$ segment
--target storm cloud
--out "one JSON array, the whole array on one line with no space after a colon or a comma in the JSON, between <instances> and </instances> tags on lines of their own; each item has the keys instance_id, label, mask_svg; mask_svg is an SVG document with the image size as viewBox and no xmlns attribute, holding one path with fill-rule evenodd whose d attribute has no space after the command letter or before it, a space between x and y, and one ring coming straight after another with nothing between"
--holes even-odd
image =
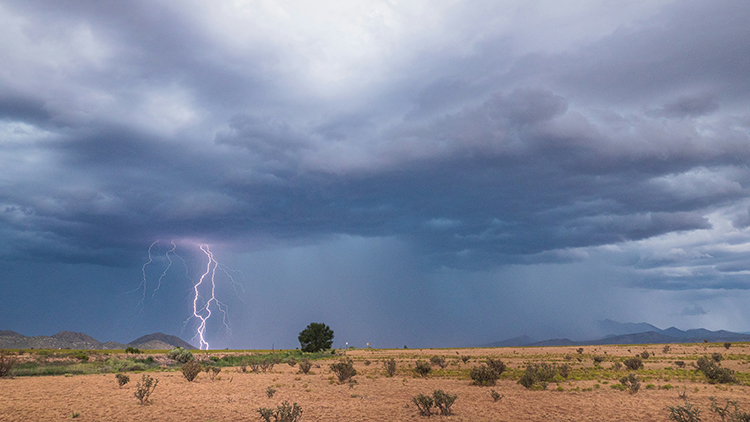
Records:
<instances>
[{"instance_id":1,"label":"storm cloud","mask_svg":"<svg viewBox=\"0 0 750 422\"><path fill-rule=\"evenodd\" d=\"M0 1L0 146L0 267L15 277L35 267L40 279L56 273L55 266L92 269L87 278L55 277L60 286L96 285L110 268L116 292L137 286L146 249L155 239L214 243L249 276L247 290L280 302L279 289L319 289L327 294L291 295L295 308L265 323L292 332L308 318L326 317L351 339L376 338L390 346L410 341L431 346L431 332L420 332L425 321L438 319L460 333L445 340L450 344L482 343L521 334L586 336L583 328L566 331L565 327L597 318L644 320L656 324L740 330L750 319L750 313L733 311L749 288L750 111L750 2L659 1L613 5L606 2L381 2L263 3L19 1ZM22 323L24 310L51 306L43 301L36 305L23 302L2 314L8 328L39 330L46 322ZM272 341L259 321L228 345L248 346ZM431 293L433 306L416 306L402 297L435 289L453 293ZM566 310L546 294L580 299L581 312ZM370 306L319 313L349 297ZM534 296L549 307L533 316L523 311ZM25 297L7 275L2 284L12 297ZM509 324L476 323L483 313ZM505 297L502 312L484 293ZM164 305L176 313L185 304L178 298ZM615 291L635 307L620 305L607 291ZM399 325L399 333L391 334L377 323ZM237 318L262 319L262 315L240 311ZM310 258L340 254L336 263ZM128 332L157 325L141 322Z\"/></svg>"}]
</instances>

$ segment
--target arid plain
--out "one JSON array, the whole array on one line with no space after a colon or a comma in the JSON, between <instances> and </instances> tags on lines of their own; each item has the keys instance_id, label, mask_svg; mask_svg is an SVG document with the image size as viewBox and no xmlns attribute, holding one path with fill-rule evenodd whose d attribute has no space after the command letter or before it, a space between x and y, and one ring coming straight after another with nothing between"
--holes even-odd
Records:
<instances>
[{"instance_id":1,"label":"arid plain","mask_svg":"<svg viewBox=\"0 0 750 422\"><path fill-rule=\"evenodd\" d=\"M337 356L312 361L313 366L308 374L301 374L297 366L279 363L265 373L241 372L239 367L223 367L214 381L204 371L192 382L186 381L178 366L143 372L159 380L148 405L141 405L134 395L141 373L126 372L131 381L120 388L113 373L81 375L23 376L0 380L0 421L122 421L145 420L178 421L243 421L260 420L259 407L275 408L284 401L296 402L302 409L301 421L352 421L429 420L420 413L411 399L421 393L427 395L438 389L457 396L451 416L432 416L430 420L473 421L668 421L668 406L684 405L686 401L700 408L703 420L720 420L710 409L712 396L721 405L734 399L744 411L750 411L750 343L736 343L727 349L721 344L672 345L666 350L664 345L587 346L561 347L442 349L354 349L337 352ZM570 365L569 378L552 381L544 388L527 389L517 382L528 364ZM721 353L720 367L735 370L736 383L712 384L694 365L700 357L709 357ZM501 360L508 366L494 386L475 386L469 375L470 368L482 365L488 357ZM356 383L339 383L328 366L343 358L351 359L357 371ZM435 364L427 376L416 375L413 368L418 360L429 361L434 356L445 358L445 369ZM642 370L630 371L616 363L648 351ZM630 373L639 376L641 387L635 394L619 387L621 378ZM210 357L249 352L195 352L196 359L208 361ZM395 377L386 376L383 362L392 358L397 362ZM100 352L91 354L91 360L113 358ZM20 361L39 358L27 352L16 358ZM168 361L162 354L150 354L158 362ZM276 390L272 398L267 395L268 386ZM493 400L493 391L501 397Z\"/></svg>"}]
</instances>

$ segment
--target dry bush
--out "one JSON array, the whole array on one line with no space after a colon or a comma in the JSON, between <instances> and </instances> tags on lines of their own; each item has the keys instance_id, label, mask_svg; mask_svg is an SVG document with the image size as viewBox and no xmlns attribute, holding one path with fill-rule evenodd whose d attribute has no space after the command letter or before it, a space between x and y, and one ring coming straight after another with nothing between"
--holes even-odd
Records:
<instances>
[{"instance_id":1,"label":"dry bush","mask_svg":"<svg viewBox=\"0 0 750 422\"><path fill-rule=\"evenodd\" d=\"M431 371L431 367L430 364L425 361L419 360L415 361L415 366L414 371L419 375L424 377L428 375Z\"/></svg>"},{"instance_id":2,"label":"dry bush","mask_svg":"<svg viewBox=\"0 0 750 422\"><path fill-rule=\"evenodd\" d=\"M665 345L663 348L663 353L666 354L670 353L671 349L671 346L669 345Z\"/></svg>"},{"instance_id":3,"label":"dry bush","mask_svg":"<svg viewBox=\"0 0 750 422\"><path fill-rule=\"evenodd\" d=\"M387 377L392 377L395 375L396 369L396 360L392 358L391 359L383 362L385 371Z\"/></svg>"},{"instance_id":4,"label":"dry bush","mask_svg":"<svg viewBox=\"0 0 750 422\"><path fill-rule=\"evenodd\" d=\"M717 362L718 364L723 359L723 355L720 353L712 353L711 357L713 361Z\"/></svg>"},{"instance_id":5,"label":"dry bush","mask_svg":"<svg viewBox=\"0 0 750 422\"><path fill-rule=\"evenodd\" d=\"M201 372L202 368L200 364L193 360L184 364L181 368L182 373L187 381L192 382L197 376Z\"/></svg>"},{"instance_id":6,"label":"dry bush","mask_svg":"<svg viewBox=\"0 0 750 422\"><path fill-rule=\"evenodd\" d=\"M640 388L640 380L635 374L631 373L626 376L620 379L620 384L627 388L632 395L638 392Z\"/></svg>"},{"instance_id":7,"label":"dry bush","mask_svg":"<svg viewBox=\"0 0 750 422\"><path fill-rule=\"evenodd\" d=\"M307 359L303 359L299 364L299 372L305 374L309 372L312 367L312 366L311 362Z\"/></svg>"},{"instance_id":8,"label":"dry bush","mask_svg":"<svg viewBox=\"0 0 750 422\"><path fill-rule=\"evenodd\" d=\"M557 373L557 369L553 366L546 363L542 363L540 364L531 364L527 365L524 375L520 376L518 383L527 388L531 388L538 385L545 390L549 382L551 382Z\"/></svg>"},{"instance_id":9,"label":"dry bush","mask_svg":"<svg viewBox=\"0 0 750 422\"><path fill-rule=\"evenodd\" d=\"M559 375L566 379L568 379L569 376L571 371L572 371L572 367L568 364L563 364L557 367L557 371Z\"/></svg>"},{"instance_id":10,"label":"dry bush","mask_svg":"<svg viewBox=\"0 0 750 422\"><path fill-rule=\"evenodd\" d=\"M15 356L11 356L9 353L4 350L0 350L0 378L4 378L11 377L12 373L11 372L17 361L17 359Z\"/></svg>"},{"instance_id":11,"label":"dry bush","mask_svg":"<svg viewBox=\"0 0 750 422\"><path fill-rule=\"evenodd\" d=\"M706 357L702 357L698 359L696 364L698 368L708 379L710 383L732 383L736 382L735 371L728 368L723 368L715 361Z\"/></svg>"},{"instance_id":12,"label":"dry bush","mask_svg":"<svg viewBox=\"0 0 750 422\"><path fill-rule=\"evenodd\" d=\"M272 398L275 393L277 390L272 386L268 386L265 392L268 398Z\"/></svg>"},{"instance_id":13,"label":"dry bush","mask_svg":"<svg viewBox=\"0 0 750 422\"><path fill-rule=\"evenodd\" d=\"M730 342L726 342L723 344L724 348L728 350L731 346L731 343Z\"/></svg>"},{"instance_id":14,"label":"dry bush","mask_svg":"<svg viewBox=\"0 0 750 422\"><path fill-rule=\"evenodd\" d=\"M158 379L155 379L148 375L143 374L141 381L138 382L136 386L136 390L133 395L139 400L141 405L148 404L150 401L150 396L155 389L158 383Z\"/></svg>"},{"instance_id":15,"label":"dry bush","mask_svg":"<svg viewBox=\"0 0 750 422\"><path fill-rule=\"evenodd\" d=\"M643 368L644 366L642 361L641 358L636 356L637 357L629 358L624 360L623 363L628 369L633 370L638 370Z\"/></svg>"},{"instance_id":16,"label":"dry bush","mask_svg":"<svg viewBox=\"0 0 750 422\"><path fill-rule=\"evenodd\" d=\"M366 360L362 363L366 366L368 366L372 363L371 362L370 360Z\"/></svg>"},{"instance_id":17,"label":"dry bush","mask_svg":"<svg viewBox=\"0 0 750 422\"><path fill-rule=\"evenodd\" d=\"M686 402L684 405L672 406L668 406L667 409L669 412L669 420L680 422L699 422L701 421L699 409L691 404Z\"/></svg>"},{"instance_id":18,"label":"dry bush","mask_svg":"<svg viewBox=\"0 0 750 422\"><path fill-rule=\"evenodd\" d=\"M594 356L593 359L593 361L595 365L598 365L605 361L607 359L603 356Z\"/></svg>"},{"instance_id":19,"label":"dry bush","mask_svg":"<svg viewBox=\"0 0 750 422\"><path fill-rule=\"evenodd\" d=\"M261 408L258 410L262 419L266 422L295 422L300 420L302 412L301 407L296 402L291 405L285 400L281 405L279 405L275 411L268 408Z\"/></svg>"},{"instance_id":20,"label":"dry bush","mask_svg":"<svg viewBox=\"0 0 750 422\"><path fill-rule=\"evenodd\" d=\"M502 399L503 397L503 396L494 390L491 390L491 396L494 402L496 402Z\"/></svg>"},{"instance_id":21,"label":"dry bush","mask_svg":"<svg viewBox=\"0 0 750 422\"><path fill-rule=\"evenodd\" d=\"M438 390L433 391L433 398L435 406L438 407L440 414L444 416L447 416L451 414L451 407L457 398L456 394L445 393L443 390Z\"/></svg>"},{"instance_id":22,"label":"dry bush","mask_svg":"<svg viewBox=\"0 0 750 422\"><path fill-rule=\"evenodd\" d=\"M648 359L651 356L649 352L645 350L639 355L644 359Z\"/></svg>"},{"instance_id":23,"label":"dry bush","mask_svg":"<svg viewBox=\"0 0 750 422\"><path fill-rule=\"evenodd\" d=\"M330 368L337 377L339 381L339 383L343 383L347 381L357 374L356 370L353 366L351 359L343 359L337 363L330 365Z\"/></svg>"},{"instance_id":24,"label":"dry bush","mask_svg":"<svg viewBox=\"0 0 750 422\"><path fill-rule=\"evenodd\" d=\"M488 357L486 361L487 366L495 371L498 375L498 376L502 374L506 369L506 365L500 359L496 359L490 358Z\"/></svg>"},{"instance_id":25,"label":"dry bush","mask_svg":"<svg viewBox=\"0 0 750 422\"><path fill-rule=\"evenodd\" d=\"M194 360L193 354L188 350L184 349L180 347L176 347L167 353L167 357L176 361L183 364Z\"/></svg>"},{"instance_id":26,"label":"dry bush","mask_svg":"<svg viewBox=\"0 0 750 422\"><path fill-rule=\"evenodd\" d=\"M122 374L116 374L116 379L118 383L119 387L122 387L130 381L129 376Z\"/></svg>"},{"instance_id":27,"label":"dry bush","mask_svg":"<svg viewBox=\"0 0 750 422\"><path fill-rule=\"evenodd\" d=\"M674 361L674 363L677 367L682 368L684 368L686 365L684 361Z\"/></svg>"},{"instance_id":28,"label":"dry bush","mask_svg":"<svg viewBox=\"0 0 750 422\"><path fill-rule=\"evenodd\" d=\"M420 393L416 396L412 398L412 402L416 405L420 413L420 415L429 417L432 414L431 409L434 405L434 399L430 396L426 396Z\"/></svg>"},{"instance_id":29,"label":"dry bush","mask_svg":"<svg viewBox=\"0 0 750 422\"><path fill-rule=\"evenodd\" d=\"M209 366L204 369L207 374L209 375L209 380L214 381L217 376L221 371L221 368L214 366Z\"/></svg>"},{"instance_id":30,"label":"dry bush","mask_svg":"<svg viewBox=\"0 0 750 422\"><path fill-rule=\"evenodd\" d=\"M430 362L435 365L439 366L439 367L444 369L447 365L445 358L435 355L430 358Z\"/></svg>"},{"instance_id":31,"label":"dry bush","mask_svg":"<svg viewBox=\"0 0 750 422\"><path fill-rule=\"evenodd\" d=\"M470 360L470 356L461 356L461 359L464 364L468 362Z\"/></svg>"},{"instance_id":32,"label":"dry bush","mask_svg":"<svg viewBox=\"0 0 750 422\"><path fill-rule=\"evenodd\" d=\"M297 362L293 357L289 357L286 359L286 363L291 367L292 367L296 366Z\"/></svg>"},{"instance_id":33,"label":"dry bush","mask_svg":"<svg viewBox=\"0 0 750 422\"><path fill-rule=\"evenodd\" d=\"M500 375L492 368L484 364L477 367L472 367L469 374L475 385L486 386L495 384Z\"/></svg>"}]
</instances>

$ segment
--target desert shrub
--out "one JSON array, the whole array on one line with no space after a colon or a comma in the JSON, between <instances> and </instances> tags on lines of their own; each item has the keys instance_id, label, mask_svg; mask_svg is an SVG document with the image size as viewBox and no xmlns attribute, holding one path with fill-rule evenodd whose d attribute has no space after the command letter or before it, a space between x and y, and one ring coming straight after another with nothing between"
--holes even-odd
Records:
<instances>
[{"instance_id":1,"label":"desert shrub","mask_svg":"<svg viewBox=\"0 0 750 422\"><path fill-rule=\"evenodd\" d=\"M671 346L669 345L665 345L662 350L664 354L666 354L670 353L671 349Z\"/></svg>"},{"instance_id":2,"label":"desert shrub","mask_svg":"<svg viewBox=\"0 0 750 422\"><path fill-rule=\"evenodd\" d=\"M498 376L502 374L506 369L506 365L499 359L487 358L486 362L487 366L495 371L498 375Z\"/></svg>"},{"instance_id":3,"label":"desert shrub","mask_svg":"<svg viewBox=\"0 0 750 422\"><path fill-rule=\"evenodd\" d=\"M71 355L73 358L77 359L82 362L86 362L89 360L89 356L86 352L80 351L82 352L78 352Z\"/></svg>"},{"instance_id":4,"label":"desert shrub","mask_svg":"<svg viewBox=\"0 0 750 422\"><path fill-rule=\"evenodd\" d=\"M726 342L724 343L723 344L724 348L728 350L731 346L731 343L730 342Z\"/></svg>"},{"instance_id":5,"label":"desert shrub","mask_svg":"<svg viewBox=\"0 0 750 422\"><path fill-rule=\"evenodd\" d=\"M582 354L584 351L584 350L581 346L581 348L576 349L576 351L578 354Z\"/></svg>"},{"instance_id":6,"label":"desert shrub","mask_svg":"<svg viewBox=\"0 0 750 422\"><path fill-rule=\"evenodd\" d=\"M713 361L718 363L722 361L723 355L720 353L712 353L711 357Z\"/></svg>"},{"instance_id":7,"label":"desert shrub","mask_svg":"<svg viewBox=\"0 0 750 422\"><path fill-rule=\"evenodd\" d=\"M268 386L265 392L268 398L272 398L275 393L277 390L272 386Z\"/></svg>"},{"instance_id":8,"label":"desert shrub","mask_svg":"<svg viewBox=\"0 0 750 422\"><path fill-rule=\"evenodd\" d=\"M529 364L526 368L524 374L519 379L518 383L527 388L531 388L536 385L540 385L542 389L546 389L548 383L553 380L554 377L557 373L556 368L546 363L539 364Z\"/></svg>"},{"instance_id":9,"label":"desert shrub","mask_svg":"<svg viewBox=\"0 0 750 422\"><path fill-rule=\"evenodd\" d=\"M677 367L682 368L684 368L686 365L684 361L674 361L674 363Z\"/></svg>"},{"instance_id":10,"label":"desert shrub","mask_svg":"<svg viewBox=\"0 0 750 422\"><path fill-rule=\"evenodd\" d=\"M595 365L598 365L605 361L607 359L603 356L594 356L593 359Z\"/></svg>"},{"instance_id":11,"label":"desert shrub","mask_svg":"<svg viewBox=\"0 0 750 422\"><path fill-rule=\"evenodd\" d=\"M612 369L616 371L622 370L621 369L623 365L621 362L617 361L612 363Z\"/></svg>"},{"instance_id":12,"label":"desert shrub","mask_svg":"<svg viewBox=\"0 0 750 422\"><path fill-rule=\"evenodd\" d=\"M206 366L204 370L209 376L209 380L213 381L221 371L221 368L214 366Z\"/></svg>"},{"instance_id":13,"label":"desert shrub","mask_svg":"<svg viewBox=\"0 0 750 422\"><path fill-rule=\"evenodd\" d=\"M495 403L504 397L494 390L491 390L491 393L490 393L493 400Z\"/></svg>"},{"instance_id":14,"label":"desert shrub","mask_svg":"<svg viewBox=\"0 0 750 422\"><path fill-rule=\"evenodd\" d=\"M139 354L143 353L138 349L133 347L128 347L125 349L125 353L128 354Z\"/></svg>"},{"instance_id":15,"label":"desert shrub","mask_svg":"<svg viewBox=\"0 0 750 422\"><path fill-rule=\"evenodd\" d=\"M414 371L419 375L422 376L426 376L431 372L431 368L430 364L425 361L420 360L416 360Z\"/></svg>"},{"instance_id":16,"label":"desert shrub","mask_svg":"<svg viewBox=\"0 0 750 422\"><path fill-rule=\"evenodd\" d=\"M201 372L202 368L200 364L194 360L191 360L182 365L181 370L184 376L187 381L192 382L197 376Z\"/></svg>"},{"instance_id":17,"label":"desert shrub","mask_svg":"<svg viewBox=\"0 0 750 422\"><path fill-rule=\"evenodd\" d=\"M286 363L291 367L292 367L296 366L297 362L293 357L289 357L286 359Z\"/></svg>"},{"instance_id":18,"label":"desert shrub","mask_svg":"<svg viewBox=\"0 0 750 422\"><path fill-rule=\"evenodd\" d=\"M669 412L669 420L679 422L699 422L701 421L699 409L691 404L686 402L684 405L672 406L668 406L667 409Z\"/></svg>"},{"instance_id":19,"label":"desert shrub","mask_svg":"<svg viewBox=\"0 0 750 422\"><path fill-rule=\"evenodd\" d=\"M12 370L16 363L18 359L14 356L12 356L4 350L0 350L0 378L6 378L12 376Z\"/></svg>"},{"instance_id":20,"label":"desert shrub","mask_svg":"<svg viewBox=\"0 0 750 422\"><path fill-rule=\"evenodd\" d=\"M275 364L276 363L274 359L270 358L264 358L260 360L259 364L261 371L265 373L266 372L272 370Z\"/></svg>"},{"instance_id":21,"label":"desert shrub","mask_svg":"<svg viewBox=\"0 0 750 422\"><path fill-rule=\"evenodd\" d=\"M255 373L259 373L260 372L260 368L259 361L254 359L252 359L248 362L248 366L249 366L251 371Z\"/></svg>"},{"instance_id":22,"label":"desert shrub","mask_svg":"<svg viewBox=\"0 0 750 422\"><path fill-rule=\"evenodd\" d=\"M678 391L678 398L682 399L683 400L687 400L688 398L686 386L685 388L684 386L682 391Z\"/></svg>"},{"instance_id":23,"label":"desert shrub","mask_svg":"<svg viewBox=\"0 0 750 422\"><path fill-rule=\"evenodd\" d=\"M434 390L433 395L434 405L438 408L441 415L447 416L451 414L451 407L457 398L457 394L452 394L446 393L442 390Z\"/></svg>"},{"instance_id":24,"label":"desert shrub","mask_svg":"<svg viewBox=\"0 0 750 422\"><path fill-rule=\"evenodd\" d=\"M484 386L489 385L494 385L499 377L499 374L492 368L484 364L477 367L472 367L469 374L475 385L480 385Z\"/></svg>"},{"instance_id":25,"label":"desert shrub","mask_svg":"<svg viewBox=\"0 0 750 422\"><path fill-rule=\"evenodd\" d=\"M470 359L470 356L461 356L461 360L463 363L467 363Z\"/></svg>"},{"instance_id":26,"label":"desert shrub","mask_svg":"<svg viewBox=\"0 0 750 422\"><path fill-rule=\"evenodd\" d=\"M557 371L559 375L566 379L568 378L572 369L570 365L568 364L562 364L557 367Z\"/></svg>"},{"instance_id":27,"label":"desert shrub","mask_svg":"<svg viewBox=\"0 0 750 422\"><path fill-rule=\"evenodd\" d=\"M285 400L281 405L279 405L275 411L268 408L261 408L258 410L262 419L266 422L296 422L300 420L302 412L301 407L296 402L291 405Z\"/></svg>"},{"instance_id":28,"label":"desert shrub","mask_svg":"<svg viewBox=\"0 0 750 422\"><path fill-rule=\"evenodd\" d=\"M245 359L241 359L238 365L237 372L240 373L240 372L243 373L247 372L247 362Z\"/></svg>"},{"instance_id":29,"label":"desert shrub","mask_svg":"<svg viewBox=\"0 0 750 422\"><path fill-rule=\"evenodd\" d=\"M629 358L624 360L623 363L629 370L638 370L643 368L644 366L642 361L640 357L632 357L634 358Z\"/></svg>"},{"instance_id":30,"label":"desert shrub","mask_svg":"<svg viewBox=\"0 0 750 422\"><path fill-rule=\"evenodd\" d=\"M357 372L353 365L352 361L349 359L343 359L338 362L330 365L330 368L337 377L340 383L343 383L347 381L357 374Z\"/></svg>"},{"instance_id":31,"label":"desert shrub","mask_svg":"<svg viewBox=\"0 0 750 422\"><path fill-rule=\"evenodd\" d=\"M385 371L387 377L392 377L395 375L396 369L396 360L392 358L391 359L383 362Z\"/></svg>"},{"instance_id":32,"label":"desert shrub","mask_svg":"<svg viewBox=\"0 0 750 422\"><path fill-rule=\"evenodd\" d=\"M430 358L430 362L435 365L439 366L441 368L445 368L447 365L445 358L435 355Z\"/></svg>"},{"instance_id":33,"label":"desert shrub","mask_svg":"<svg viewBox=\"0 0 750 422\"><path fill-rule=\"evenodd\" d=\"M193 354L188 350L184 349L181 347L177 347L167 352L167 357L176 361L183 364L194 360Z\"/></svg>"},{"instance_id":34,"label":"desert shrub","mask_svg":"<svg viewBox=\"0 0 750 422\"><path fill-rule=\"evenodd\" d=\"M645 350L639 355L644 359L648 359L651 356L649 352Z\"/></svg>"},{"instance_id":35,"label":"desert shrub","mask_svg":"<svg viewBox=\"0 0 750 422\"><path fill-rule=\"evenodd\" d=\"M710 410L721 418L722 422L728 421L729 422L750 422L750 413L743 412L739 408L737 401L730 400L726 399L726 403L723 407L719 407L715 397L709 397L711 403Z\"/></svg>"},{"instance_id":36,"label":"desert shrub","mask_svg":"<svg viewBox=\"0 0 750 422\"><path fill-rule=\"evenodd\" d=\"M155 389L158 383L158 379L155 379L150 376L146 374L143 374L141 381L138 382L136 386L136 390L133 395L139 400L141 405L148 404L150 401L150 396Z\"/></svg>"},{"instance_id":37,"label":"desert shrub","mask_svg":"<svg viewBox=\"0 0 750 422\"><path fill-rule=\"evenodd\" d=\"M416 405L419 411L421 416L429 416L432 414L431 409L434 405L434 399L430 396L426 396L420 393L416 396L412 398L412 402Z\"/></svg>"},{"instance_id":38,"label":"desert shrub","mask_svg":"<svg viewBox=\"0 0 750 422\"><path fill-rule=\"evenodd\" d=\"M368 366L372 363L371 362L370 360L366 360L362 363L366 366Z\"/></svg>"},{"instance_id":39,"label":"desert shrub","mask_svg":"<svg viewBox=\"0 0 750 422\"><path fill-rule=\"evenodd\" d=\"M299 372L306 374L309 372L312 367L312 363L307 359L303 359L299 364Z\"/></svg>"},{"instance_id":40,"label":"desert shrub","mask_svg":"<svg viewBox=\"0 0 750 422\"><path fill-rule=\"evenodd\" d=\"M723 368L715 361L706 357L702 357L698 359L696 364L698 368L708 379L710 383L732 383L736 382L734 371L728 368Z\"/></svg>"},{"instance_id":41,"label":"desert shrub","mask_svg":"<svg viewBox=\"0 0 750 422\"><path fill-rule=\"evenodd\" d=\"M128 383L130 381L129 376L122 374L116 374L115 376L119 387L121 387Z\"/></svg>"},{"instance_id":42,"label":"desert shrub","mask_svg":"<svg viewBox=\"0 0 750 422\"><path fill-rule=\"evenodd\" d=\"M619 380L621 385L628 389L631 394L634 394L638 392L640 388L640 380L635 374L631 373L623 377Z\"/></svg>"}]
</instances>

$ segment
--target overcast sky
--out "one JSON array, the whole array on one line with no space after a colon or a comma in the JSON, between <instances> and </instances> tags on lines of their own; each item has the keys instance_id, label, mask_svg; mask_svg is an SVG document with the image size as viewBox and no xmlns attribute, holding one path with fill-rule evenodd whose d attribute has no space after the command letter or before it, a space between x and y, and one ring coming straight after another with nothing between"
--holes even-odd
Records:
<instances>
[{"instance_id":1,"label":"overcast sky","mask_svg":"<svg viewBox=\"0 0 750 422\"><path fill-rule=\"evenodd\" d=\"M206 243L227 272L217 272L217 298L229 307L229 332L214 315L205 332L211 347L256 348L297 347L297 333L313 320L329 324L336 334L334 345L397 347L478 345L515 336L592 338L595 321L607 318L667 327L750 330L750 1L611 1L599 0L411 1L170 1L0 0L0 327L31 335L51 335L60 330L83 331L100 340L128 341L156 330L193 339L198 321L191 318L193 286L208 264L199 246Z\"/></svg>"}]
</instances>

